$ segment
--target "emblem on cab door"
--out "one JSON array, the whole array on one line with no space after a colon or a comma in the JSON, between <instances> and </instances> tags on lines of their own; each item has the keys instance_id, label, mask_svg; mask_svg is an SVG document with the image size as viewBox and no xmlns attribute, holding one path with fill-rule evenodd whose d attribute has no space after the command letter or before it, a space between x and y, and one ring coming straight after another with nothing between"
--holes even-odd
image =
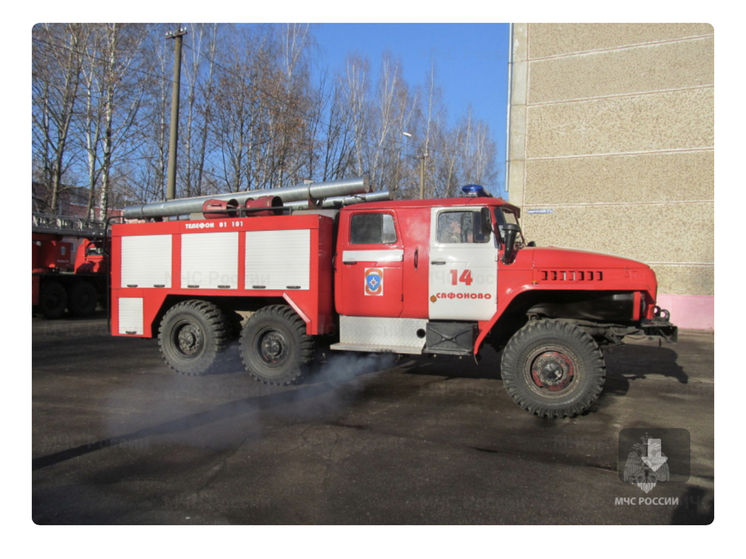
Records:
<instances>
[{"instance_id":1,"label":"emblem on cab door","mask_svg":"<svg viewBox=\"0 0 746 559\"><path fill-rule=\"evenodd\" d=\"M383 293L383 270L378 268L369 268L365 270L365 296L381 296Z\"/></svg>"}]
</instances>

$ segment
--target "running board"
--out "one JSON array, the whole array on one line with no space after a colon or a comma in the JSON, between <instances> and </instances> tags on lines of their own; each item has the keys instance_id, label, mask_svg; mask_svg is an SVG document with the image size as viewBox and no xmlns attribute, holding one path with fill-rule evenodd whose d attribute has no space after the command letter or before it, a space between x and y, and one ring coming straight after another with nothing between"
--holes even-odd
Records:
<instances>
[{"instance_id":1,"label":"running board","mask_svg":"<svg viewBox=\"0 0 746 559\"><path fill-rule=\"evenodd\" d=\"M378 317L356 317L342 315L340 319L340 342L331 346L331 349L345 351L384 352L406 354L421 354L425 345L426 332L428 321L424 319Z\"/></svg>"},{"instance_id":2,"label":"running board","mask_svg":"<svg viewBox=\"0 0 746 559\"><path fill-rule=\"evenodd\" d=\"M442 354L462 356L472 355L475 341L478 333L477 324L473 322L463 322L429 321L425 319L374 317L360 317L340 316L340 342L329 346L334 351L351 351L375 353L418 354Z\"/></svg>"},{"instance_id":3,"label":"running board","mask_svg":"<svg viewBox=\"0 0 746 559\"><path fill-rule=\"evenodd\" d=\"M423 353L422 351L408 346L380 346L356 344L337 343L330 346L330 349L337 351L349 351L373 353L414 354L418 355Z\"/></svg>"}]
</instances>

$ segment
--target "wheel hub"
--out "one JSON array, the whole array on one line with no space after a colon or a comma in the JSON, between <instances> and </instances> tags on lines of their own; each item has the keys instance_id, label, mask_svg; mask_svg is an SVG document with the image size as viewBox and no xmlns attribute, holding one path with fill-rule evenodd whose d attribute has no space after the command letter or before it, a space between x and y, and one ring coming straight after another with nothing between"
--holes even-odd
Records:
<instances>
[{"instance_id":1,"label":"wheel hub","mask_svg":"<svg viewBox=\"0 0 746 559\"><path fill-rule=\"evenodd\" d=\"M261 339L260 344L260 352L263 360L269 363L276 363L284 358L286 351L286 345L285 340L281 333L274 331L266 333Z\"/></svg>"},{"instance_id":2,"label":"wheel hub","mask_svg":"<svg viewBox=\"0 0 746 559\"><path fill-rule=\"evenodd\" d=\"M544 352L535 359L531 368L531 374L533 381L538 387L547 389L551 391L558 391L568 387L574 376L574 367L571 359L567 356L558 352Z\"/></svg>"},{"instance_id":3,"label":"wheel hub","mask_svg":"<svg viewBox=\"0 0 746 559\"><path fill-rule=\"evenodd\" d=\"M187 355L193 355L199 352L203 344L203 339L201 331L199 328L193 325L186 325L179 330L177 337L177 344L180 351Z\"/></svg>"}]
</instances>

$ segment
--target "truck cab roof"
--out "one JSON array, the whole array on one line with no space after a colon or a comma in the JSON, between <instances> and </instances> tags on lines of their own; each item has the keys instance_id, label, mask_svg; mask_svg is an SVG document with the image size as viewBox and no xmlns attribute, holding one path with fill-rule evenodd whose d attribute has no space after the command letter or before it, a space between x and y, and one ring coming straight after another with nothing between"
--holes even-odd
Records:
<instances>
[{"instance_id":1,"label":"truck cab roof","mask_svg":"<svg viewBox=\"0 0 746 559\"><path fill-rule=\"evenodd\" d=\"M510 204L501 198L485 197L459 197L456 198L425 199L369 202L352 205L344 208L340 211L350 211L363 209L368 210L405 209L442 207L487 206L491 207L504 206L509 207L515 212L516 216L520 216L520 212L519 208Z\"/></svg>"}]
</instances>

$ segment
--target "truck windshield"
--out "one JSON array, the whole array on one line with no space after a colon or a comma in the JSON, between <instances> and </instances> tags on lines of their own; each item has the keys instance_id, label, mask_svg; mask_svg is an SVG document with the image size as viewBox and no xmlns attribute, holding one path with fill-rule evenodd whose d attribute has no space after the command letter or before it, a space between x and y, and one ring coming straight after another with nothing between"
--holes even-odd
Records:
<instances>
[{"instance_id":1,"label":"truck windshield","mask_svg":"<svg viewBox=\"0 0 746 559\"><path fill-rule=\"evenodd\" d=\"M495 216L495 220L498 226L498 232L501 245L504 243L504 224L511 224L520 225L517 217L511 209L503 207L498 207L494 209ZM521 232L520 231L516 238L516 243L523 246L525 243Z\"/></svg>"}]
</instances>

